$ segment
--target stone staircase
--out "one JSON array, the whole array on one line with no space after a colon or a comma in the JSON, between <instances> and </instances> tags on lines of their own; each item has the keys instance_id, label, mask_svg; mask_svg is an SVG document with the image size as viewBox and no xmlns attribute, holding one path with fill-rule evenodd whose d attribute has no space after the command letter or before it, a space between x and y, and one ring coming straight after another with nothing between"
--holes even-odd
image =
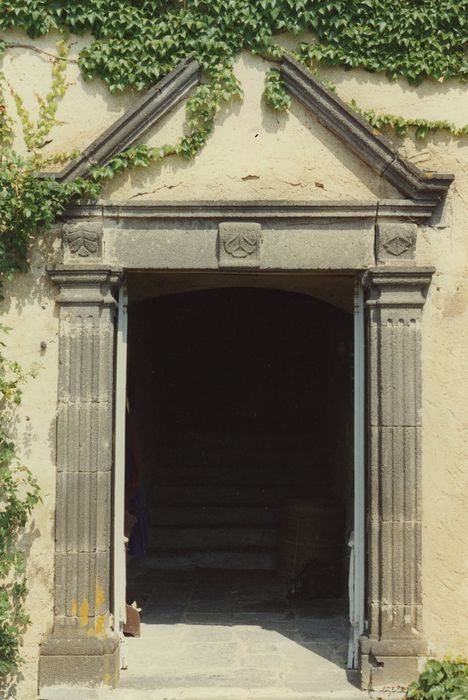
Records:
<instances>
[{"instance_id":1,"label":"stone staircase","mask_svg":"<svg viewBox=\"0 0 468 700\"><path fill-rule=\"evenodd\" d=\"M289 496L298 495L297 486L275 484L267 487L251 485L238 486L220 484L211 486L189 486L169 485L159 486L153 495L149 519L149 551L146 564L149 568L198 568L255 569L275 569L276 557L280 503Z\"/></svg>"}]
</instances>

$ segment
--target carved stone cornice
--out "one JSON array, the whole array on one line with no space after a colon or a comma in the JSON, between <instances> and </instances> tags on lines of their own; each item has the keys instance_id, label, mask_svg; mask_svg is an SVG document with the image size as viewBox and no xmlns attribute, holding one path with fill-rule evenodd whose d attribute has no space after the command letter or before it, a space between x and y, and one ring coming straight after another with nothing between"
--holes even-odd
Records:
<instances>
[{"instance_id":1,"label":"carved stone cornice","mask_svg":"<svg viewBox=\"0 0 468 700\"><path fill-rule=\"evenodd\" d=\"M104 165L116 154L128 148L138 140L143 134L172 109L200 80L201 70L199 63L193 58L186 58L172 71L161 80L147 90L140 99L82 152L82 154L62 169L55 177L59 182L68 182L77 177L86 176L92 167L98 165Z\"/></svg>"},{"instance_id":2,"label":"carved stone cornice","mask_svg":"<svg viewBox=\"0 0 468 700\"><path fill-rule=\"evenodd\" d=\"M401 267L380 267L368 269L363 278L363 285L369 289L369 298L367 302L367 307L395 307L402 308L406 307L413 308L418 307L423 308L427 291L435 268L429 267Z\"/></svg>"},{"instance_id":3,"label":"carved stone cornice","mask_svg":"<svg viewBox=\"0 0 468 700\"><path fill-rule=\"evenodd\" d=\"M394 186L397 190L415 200L438 199L445 196L454 178L452 174L439 174L431 172L424 172L400 156L392 144L383 137L349 107L334 93L313 77L309 71L289 55L283 58L281 75L288 91L302 103L324 126L338 137L352 151L371 168Z\"/></svg>"},{"instance_id":4,"label":"carved stone cornice","mask_svg":"<svg viewBox=\"0 0 468 700\"><path fill-rule=\"evenodd\" d=\"M99 217L106 219L165 220L211 220L217 223L230 220L266 221L270 220L313 221L331 222L345 220L397 220L421 223L429 219L437 205L437 200L418 201L408 200L384 200L373 201L346 201L340 200L297 202L276 200L270 201L224 201L216 203L206 201L192 202L154 202L150 201L135 203L104 201L89 204L76 204L68 206L63 215L63 219L73 219Z\"/></svg>"},{"instance_id":5,"label":"carved stone cornice","mask_svg":"<svg viewBox=\"0 0 468 700\"><path fill-rule=\"evenodd\" d=\"M83 267L63 265L58 265L47 269L47 273L52 280L60 286L60 292L56 299L57 304L80 304L116 305L116 301L111 292L113 287L117 285L123 272L119 268L99 267Z\"/></svg>"}]
</instances>

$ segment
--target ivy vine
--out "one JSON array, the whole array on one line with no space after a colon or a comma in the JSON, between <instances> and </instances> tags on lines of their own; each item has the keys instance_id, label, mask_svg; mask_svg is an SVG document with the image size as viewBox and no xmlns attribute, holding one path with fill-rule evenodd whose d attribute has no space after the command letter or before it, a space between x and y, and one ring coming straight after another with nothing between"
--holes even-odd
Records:
<instances>
[{"instance_id":1,"label":"ivy vine","mask_svg":"<svg viewBox=\"0 0 468 700\"><path fill-rule=\"evenodd\" d=\"M15 45L47 54L52 61L52 86L46 95L38 98L38 119L32 120L20 96L0 71L0 286L16 272L28 270L28 250L33 239L46 232L71 200L98 197L104 183L128 167L148 165L174 154L190 159L203 147L213 129L217 113L223 104L241 96L242 90L233 72L234 59L244 49L275 63L286 53L277 36L284 33L310 32L314 38L298 45L293 55L311 70L321 65L335 65L384 72L391 79L402 77L415 85L428 78L442 81L449 78L468 79L468 0L264 0L47 0L2 0L0 16L0 31L22 29L33 39L58 30L62 35L91 33L92 41L79 52L78 63L85 80L102 79L113 93L130 87L139 91L163 77L188 55L196 57L203 70L204 79L186 103L187 131L178 143L153 148L143 144L119 154L104 166L92 169L87 178L77 178L71 183L59 183L52 177L38 176L55 164L67 162L74 154L65 152L46 157L42 150L56 121L57 107L67 88L66 67L70 60L66 40L61 38L54 54L23 43ZM14 444L8 436L8 411L0 419L0 577L4 582L0 588L0 675L13 672L18 667L21 630L27 620L23 605L26 588L24 578L24 559L14 545L39 495L36 483L28 470L17 470ZM392 127L401 135L414 126L419 138L433 129L442 129L457 137L468 134L468 127L457 128L446 121L406 120L394 115L381 115L352 106L376 128ZM0 353L0 401L18 403L23 372ZM291 103L275 66L265 74L265 98L274 109L285 110ZM13 97L28 155L20 155L13 147L13 118L8 114L4 96L8 90ZM0 56L16 44L0 38Z\"/></svg>"},{"instance_id":2,"label":"ivy vine","mask_svg":"<svg viewBox=\"0 0 468 700\"><path fill-rule=\"evenodd\" d=\"M95 41L81 52L80 64L86 78L102 77L113 91L129 85L140 89L163 76L188 54L195 55L206 71L216 71L219 65L229 66L241 48L267 54L278 49L274 36L281 32L313 32L317 41L302 44L298 52L303 59L352 68L360 66L372 71L385 71L390 78L404 76L414 83L427 78L467 77L468 0L353 0L187 0L74 0L4 0L0 29L22 28L32 37L44 35L54 29L64 28L76 34L91 33Z\"/></svg>"},{"instance_id":3,"label":"ivy vine","mask_svg":"<svg viewBox=\"0 0 468 700\"><path fill-rule=\"evenodd\" d=\"M444 131L454 137L468 136L468 124L457 128L454 124L445 120L429 120L421 118L414 118L406 119L400 116L389 114L379 114L372 110L365 110L359 107L355 100L351 100L350 106L372 126L378 130L385 129L393 129L398 136L405 136L411 128L415 128L415 134L416 138L421 139L425 138L431 132L437 132Z\"/></svg>"},{"instance_id":4,"label":"ivy vine","mask_svg":"<svg viewBox=\"0 0 468 700\"><path fill-rule=\"evenodd\" d=\"M15 446L9 435L9 428L16 408L21 402L21 387L27 376L16 361L8 360L3 354L4 342L0 339L0 579L2 583L0 587L0 679L4 680L17 671L20 660L20 646L23 632L30 619L24 610L24 602L27 591L25 572L26 556L19 546L19 536L26 524L29 515L39 499L39 489L36 481L29 470L19 464L15 452ZM4 337L8 329L0 323L0 336Z\"/></svg>"}]
</instances>

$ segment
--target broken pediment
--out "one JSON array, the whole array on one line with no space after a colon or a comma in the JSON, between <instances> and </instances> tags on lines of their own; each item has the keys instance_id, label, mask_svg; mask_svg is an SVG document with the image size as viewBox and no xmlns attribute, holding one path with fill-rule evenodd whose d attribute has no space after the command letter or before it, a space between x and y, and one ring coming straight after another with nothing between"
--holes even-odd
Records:
<instances>
[{"instance_id":1,"label":"broken pediment","mask_svg":"<svg viewBox=\"0 0 468 700\"><path fill-rule=\"evenodd\" d=\"M342 198L360 200L407 198L414 201L437 202L444 197L454 176L425 173L400 156L392 144L385 139L296 61L286 56L282 63L281 74L287 89L295 99L289 113L277 115L261 105L260 94L266 62L261 59L243 56L238 65L245 94L244 102L219 115L217 127L203 150L193 161L165 164L162 178L160 165L129 171L118 176L106 187L105 197L115 200L138 199L142 201L162 197L182 201L188 199L335 199ZM78 176L85 176L94 165L104 165L117 153L143 141L155 146L175 141L182 131L184 118L182 101L200 81L201 71L196 59L187 58L162 80L153 86L126 112L56 176L61 181L68 181Z\"/></svg>"}]
</instances>

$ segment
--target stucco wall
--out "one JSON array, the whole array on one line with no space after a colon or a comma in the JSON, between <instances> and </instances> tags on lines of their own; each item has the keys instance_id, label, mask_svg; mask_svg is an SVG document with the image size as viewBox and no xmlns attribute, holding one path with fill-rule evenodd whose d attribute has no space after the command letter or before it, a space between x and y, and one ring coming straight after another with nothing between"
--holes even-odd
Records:
<instances>
[{"instance_id":1,"label":"stucco wall","mask_svg":"<svg viewBox=\"0 0 468 700\"><path fill-rule=\"evenodd\" d=\"M466 279L468 240L468 141L440 135L421 141L395 139L404 155L424 169L456 174L440 227L421 230L417 251L418 263L437 267L423 315L423 489L424 520L423 563L424 621L426 635L434 653L468 653L468 365L465 354L468 346L468 289ZM206 200L237 199L369 199L398 196L391 187L374 175L296 103L288 114L274 115L260 99L266 62L243 54L235 66L244 88L244 98L219 115L217 128L203 152L191 163L171 157L162 165L120 176L107 189L105 196L113 199ZM5 323L13 328L8 350L26 366L39 362L38 378L27 382L18 430L23 458L40 480L43 502L35 509L28 570L31 589L27 604L33 621L25 640L26 663L19 697L25 700L35 698L38 641L52 623L54 468L54 431L57 370L57 322L53 289L44 276L44 264L50 257L55 239L53 234L34 252L31 274L18 276L7 288L7 299L2 305ZM468 113L467 89L453 81L434 82L415 88L402 81L390 83L384 78L361 71L321 70L323 76L336 82L338 94L347 100L356 99L361 106L411 117L442 118L462 124ZM113 98L99 81L84 84L74 63L69 64L70 87L60 107L48 152L84 147L132 103L132 92ZM50 82L48 58L23 49L9 51L4 60L4 73L34 112L34 93L43 94ZM145 140L156 145L174 141L183 131L183 105ZM54 39L35 40L35 45L53 52ZM9 40L32 44L31 40L19 34L10 34ZM74 39L72 58L86 39ZM39 348L42 340L48 344L44 352Z\"/></svg>"},{"instance_id":2,"label":"stucco wall","mask_svg":"<svg viewBox=\"0 0 468 700\"><path fill-rule=\"evenodd\" d=\"M42 638L51 628L53 621L53 590L54 570L53 561L55 486L55 435L56 395L58 371L58 319L54 301L54 291L44 272L45 260L53 257L53 248L57 240L53 233L32 251L30 272L26 275L19 275L5 287L5 300L0 303L0 321L11 329L6 338L5 355L18 361L25 370L34 370L37 376L27 379L24 387L22 404L17 411L14 429L20 462L32 470L40 485L42 502L37 505L20 541L21 548L28 553L27 576L29 591L27 598L27 611L31 618L31 624L26 632L23 654L25 662L21 669L22 678L18 698L28 700L36 698L38 646Z\"/></svg>"}]
</instances>

